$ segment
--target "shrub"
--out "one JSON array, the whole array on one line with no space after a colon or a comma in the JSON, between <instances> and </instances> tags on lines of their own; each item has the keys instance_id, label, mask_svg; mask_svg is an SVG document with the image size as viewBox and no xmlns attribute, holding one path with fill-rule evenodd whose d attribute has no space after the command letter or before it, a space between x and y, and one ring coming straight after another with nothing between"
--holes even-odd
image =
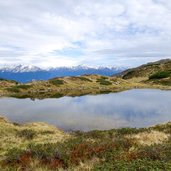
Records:
<instances>
[{"instance_id":1,"label":"shrub","mask_svg":"<svg viewBox=\"0 0 171 171\"><path fill-rule=\"evenodd\" d=\"M102 85L112 85L112 83L111 82L106 80L106 77L105 79L103 78L99 78L99 80L98 78L96 82L100 83Z\"/></svg>"},{"instance_id":2,"label":"shrub","mask_svg":"<svg viewBox=\"0 0 171 171\"><path fill-rule=\"evenodd\" d=\"M28 89L32 87L32 85L19 85L15 86L16 88L21 89L27 90Z\"/></svg>"},{"instance_id":3,"label":"shrub","mask_svg":"<svg viewBox=\"0 0 171 171\"><path fill-rule=\"evenodd\" d=\"M19 88L15 86L16 87L7 88L6 90L10 92L17 93L21 92L20 91L20 89Z\"/></svg>"},{"instance_id":4,"label":"shrub","mask_svg":"<svg viewBox=\"0 0 171 171\"><path fill-rule=\"evenodd\" d=\"M54 143L55 144L51 143L46 143L48 144L29 144L28 149L31 153L32 154L32 158L35 158L39 160L42 164L47 165L52 168L55 169L61 167L65 168L66 166L65 161L63 160L61 152L58 149L58 144Z\"/></svg>"},{"instance_id":5,"label":"shrub","mask_svg":"<svg viewBox=\"0 0 171 171\"><path fill-rule=\"evenodd\" d=\"M61 80L55 79L57 80L50 80L50 83L56 86L61 85L65 84L64 83L64 82L65 81Z\"/></svg>"},{"instance_id":6,"label":"shrub","mask_svg":"<svg viewBox=\"0 0 171 171\"><path fill-rule=\"evenodd\" d=\"M171 170L171 164L168 162L164 162L157 160L155 161L147 159L139 159L129 162L122 160L123 161L104 162L99 164L94 167L93 171L99 171L104 170L113 171L117 171L121 170L126 171L156 171Z\"/></svg>"},{"instance_id":7,"label":"shrub","mask_svg":"<svg viewBox=\"0 0 171 171\"><path fill-rule=\"evenodd\" d=\"M128 79L132 76L134 76L132 75L136 72L134 70L130 70L132 71L128 71L125 75L124 74L122 78L124 79Z\"/></svg>"},{"instance_id":8,"label":"shrub","mask_svg":"<svg viewBox=\"0 0 171 171\"><path fill-rule=\"evenodd\" d=\"M116 130L116 134L119 135L124 135L131 134L135 134L141 132L145 130L145 128L141 128L139 129L135 128L131 128L127 127L128 128L121 128Z\"/></svg>"},{"instance_id":9,"label":"shrub","mask_svg":"<svg viewBox=\"0 0 171 171\"><path fill-rule=\"evenodd\" d=\"M6 153L6 157L5 162L8 164L16 164L14 163L19 162L20 158L25 152L24 150L17 148L13 148L11 149Z\"/></svg>"},{"instance_id":10,"label":"shrub","mask_svg":"<svg viewBox=\"0 0 171 171\"><path fill-rule=\"evenodd\" d=\"M103 90L99 92L101 93L99 94L108 94L112 92L113 91L107 90Z\"/></svg>"},{"instance_id":11,"label":"shrub","mask_svg":"<svg viewBox=\"0 0 171 171\"><path fill-rule=\"evenodd\" d=\"M36 132L33 130L29 129L25 129L23 130L22 130L18 132L17 131L17 136L20 137L25 138L29 140L34 138L36 136Z\"/></svg>"},{"instance_id":12,"label":"shrub","mask_svg":"<svg viewBox=\"0 0 171 171\"><path fill-rule=\"evenodd\" d=\"M26 90L32 87L31 85L18 85L16 86L11 87L6 89L11 92L18 93L20 92L20 89Z\"/></svg>"},{"instance_id":13,"label":"shrub","mask_svg":"<svg viewBox=\"0 0 171 171\"><path fill-rule=\"evenodd\" d=\"M59 98L64 96L64 95L60 93L55 93L57 94L50 95L50 98Z\"/></svg>"},{"instance_id":14,"label":"shrub","mask_svg":"<svg viewBox=\"0 0 171 171\"><path fill-rule=\"evenodd\" d=\"M160 71L162 72L158 72L150 76L149 79L157 79L166 78L170 76L171 76L171 71Z\"/></svg>"},{"instance_id":15,"label":"shrub","mask_svg":"<svg viewBox=\"0 0 171 171\"><path fill-rule=\"evenodd\" d=\"M109 78L105 76L100 76L102 77L100 78L105 80Z\"/></svg>"},{"instance_id":16,"label":"shrub","mask_svg":"<svg viewBox=\"0 0 171 171\"><path fill-rule=\"evenodd\" d=\"M51 158L55 155L54 154L56 147L56 146L57 145L48 143L46 144L29 144L29 148L28 146L29 152L30 150L33 156L34 157L40 159L46 159Z\"/></svg>"},{"instance_id":17,"label":"shrub","mask_svg":"<svg viewBox=\"0 0 171 171\"><path fill-rule=\"evenodd\" d=\"M84 77L77 77L82 81L86 81L91 82L93 81L89 79Z\"/></svg>"}]
</instances>

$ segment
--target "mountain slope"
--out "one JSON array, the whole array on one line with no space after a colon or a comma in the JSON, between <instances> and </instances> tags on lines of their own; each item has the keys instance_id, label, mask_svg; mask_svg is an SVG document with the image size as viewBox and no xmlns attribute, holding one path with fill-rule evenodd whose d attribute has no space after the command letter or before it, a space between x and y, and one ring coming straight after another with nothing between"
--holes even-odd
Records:
<instances>
[{"instance_id":1,"label":"mountain slope","mask_svg":"<svg viewBox=\"0 0 171 171\"><path fill-rule=\"evenodd\" d=\"M164 59L166 60L162 60L155 62L148 63L139 67L131 69L129 69L125 71L120 74L119 75L124 79L129 79L139 77L149 77L154 74L158 72L164 71L168 71L171 70L171 59Z\"/></svg>"},{"instance_id":2,"label":"mountain slope","mask_svg":"<svg viewBox=\"0 0 171 171\"><path fill-rule=\"evenodd\" d=\"M6 85L0 87L1 93L0 95L12 96L15 97L24 98L28 97L33 98L55 98L65 96L78 96L88 94L97 94L113 92L117 92L130 89L139 88L150 88L167 89L171 89L171 60L164 60L153 63L150 63L133 69L127 70L116 76L104 76L95 74L78 76L56 77L52 79L40 81L33 81L29 83L23 84L19 83L15 83L9 86L4 86ZM34 75L40 78L41 75ZM71 69L71 73L75 71ZM27 74L26 72L19 74ZM4 81L0 81L2 85ZM76 70L77 72L77 68L73 68ZM42 71L38 71L37 73ZM34 74L34 72L31 73Z\"/></svg>"},{"instance_id":3,"label":"mountain slope","mask_svg":"<svg viewBox=\"0 0 171 171\"><path fill-rule=\"evenodd\" d=\"M47 80L56 77L73 76L77 76L87 74L97 74L106 76L110 76L114 74L118 73L124 70L124 68L111 67L113 68L103 67L95 68L82 66L70 67L62 67L47 69L43 69L33 66L27 66L17 65L19 66L5 67L0 69L0 77L6 79L19 81L18 82L26 83L29 82L33 80Z\"/></svg>"},{"instance_id":4,"label":"mountain slope","mask_svg":"<svg viewBox=\"0 0 171 171\"><path fill-rule=\"evenodd\" d=\"M171 59L164 59L166 60L162 60L155 62L149 63L136 68L130 69L125 71L118 75L122 78L127 80L131 80L133 82L139 82L154 85L171 86Z\"/></svg>"}]
</instances>

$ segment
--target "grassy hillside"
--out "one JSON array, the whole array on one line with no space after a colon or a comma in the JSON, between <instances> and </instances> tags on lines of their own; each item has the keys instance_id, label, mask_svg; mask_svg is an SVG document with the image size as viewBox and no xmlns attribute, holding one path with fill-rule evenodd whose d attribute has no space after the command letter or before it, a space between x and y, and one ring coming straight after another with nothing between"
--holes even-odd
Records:
<instances>
[{"instance_id":1,"label":"grassy hillside","mask_svg":"<svg viewBox=\"0 0 171 171\"><path fill-rule=\"evenodd\" d=\"M167 89L171 89L171 60L162 60L160 61L146 64L141 66L137 68L127 70L122 73L118 76L109 77L105 76L97 75L86 75L74 77L62 77L51 79L47 81L36 81L25 84L21 84L13 81L9 81L0 79L0 96L9 96L21 98L28 98L26 97L43 99L44 98L56 98L64 96L78 96L88 94L97 94L122 91L135 88L152 88Z\"/></svg>"},{"instance_id":2,"label":"grassy hillside","mask_svg":"<svg viewBox=\"0 0 171 171\"><path fill-rule=\"evenodd\" d=\"M170 71L171 69L171 60L169 59L165 59L167 60L161 60L156 62L152 62L141 66L136 68L130 69L129 69L125 71L120 74L121 75L123 79L130 79L136 77L149 77L154 74L158 72L165 71Z\"/></svg>"},{"instance_id":3,"label":"grassy hillside","mask_svg":"<svg viewBox=\"0 0 171 171\"><path fill-rule=\"evenodd\" d=\"M129 80L133 82L138 82L145 83L151 85L156 85L171 86L171 60L169 59L165 60L161 60L156 62L146 64L136 68L130 69L125 71L120 74L121 78L126 79L124 80Z\"/></svg>"},{"instance_id":4,"label":"grassy hillside","mask_svg":"<svg viewBox=\"0 0 171 171\"><path fill-rule=\"evenodd\" d=\"M88 170L97 171L105 170L110 171L121 171L119 170L128 171L139 170L143 171L156 170L161 171L166 170L171 171L171 123L159 125L153 127L140 129L130 128L115 129L106 131L100 131L80 132L66 133L52 126L42 123L33 123L22 125L11 123L4 118L0 118L0 170L5 171L24 171L28 170L35 171L51 171L55 170L84 171Z\"/></svg>"},{"instance_id":5,"label":"grassy hillside","mask_svg":"<svg viewBox=\"0 0 171 171\"><path fill-rule=\"evenodd\" d=\"M37 98L46 98L48 97L55 98L63 96L76 96L88 94L97 94L111 92L115 92L124 90L132 88L132 84L129 82L120 78L114 77L106 77L98 75L83 75L85 76L72 77L68 77L56 78L46 81L37 81L26 84L20 84L6 88L5 91L8 96L13 96L22 98L26 97Z\"/></svg>"},{"instance_id":6,"label":"grassy hillside","mask_svg":"<svg viewBox=\"0 0 171 171\"><path fill-rule=\"evenodd\" d=\"M0 96L6 95L6 89L17 85L19 83L17 82L12 80L8 80L1 78L0 79Z\"/></svg>"}]
</instances>

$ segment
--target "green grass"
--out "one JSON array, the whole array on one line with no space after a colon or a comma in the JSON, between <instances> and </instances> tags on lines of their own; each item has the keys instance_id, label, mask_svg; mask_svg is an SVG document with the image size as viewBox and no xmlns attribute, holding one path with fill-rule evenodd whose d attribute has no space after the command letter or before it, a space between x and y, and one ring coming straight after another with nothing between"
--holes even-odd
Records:
<instances>
[{"instance_id":1,"label":"green grass","mask_svg":"<svg viewBox=\"0 0 171 171\"><path fill-rule=\"evenodd\" d=\"M155 160L145 159L136 159L138 160L128 161L123 161L125 160L119 161L114 161L110 163L105 163L96 165L93 171L103 171L101 170L108 171L170 171L171 169L171 164L168 162L164 162L159 160Z\"/></svg>"},{"instance_id":2,"label":"green grass","mask_svg":"<svg viewBox=\"0 0 171 171\"><path fill-rule=\"evenodd\" d=\"M166 78L170 76L171 76L171 71L160 71L162 72L158 72L150 76L149 75L149 79L159 79Z\"/></svg>"},{"instance_id":3,"label":"green grass","mask_svg":"<svg viewBox=\"0 0 171 171\"><path fill-rule=\"evenodd\" d=\"M100 76L102 77L100 78L105 80L109 78L105 76Z\"/></svg>"},{"instance_id":4,"label":"green grass","mask_svg":"<svg viewBox=\"0 0 171 171\"><path fill-rule=\"evenodd\" d=\"M16 135L19 137L25 138L29 140L33 139L36 135L36 132L34 130L28 129L23 129L25 130L18 131Z\"/></svg>"},{"instance_id":5,"label":"green grass","mask_svg":"<svg viewBox=\"0 0 171 171\"><path fill-rule=\"evenodd\" d=\"M134 70L130 70L132 71L129 71L121 78L126 79L127 79L131 77L131 75L132 77L135 72Z\"/></svg>"},{"instance_id":6,"label":"green grass","mask_svg":"<svg viewBox=\"0 0 171 171\"><path fill-rule=\"evenodd\" d=\"M17 87L15 88L26 90L30 89L32 86L33 85L18 85L14 87Z\"/></svg>"},{"instance_id":7,"label":"green grass","mask_svg":"<svg viewBox=\"0 0 171 171\"><path fill-rule=\"evenodd\" d=\"M23 148L22 146L17 148L10 148L6 153L3 158L2 164L5 168L11 168L15 169L25 167L25 169L29 169L31 164L34 160L38 162L37 167L41 168L42 170L46 168L50 170L58 170L59 168L63 168L63 170L72 170L72 169L80 166L80 162L85 163L89 161L93 161L95 158L99 161L93 163L91 170L96 171L106 170L107 171L121 171L140 171L138 170L145 171L157 171L155 170L162 171L164 170L169 171L171 170L171 138L161 144L145 145L138 144L135 140L127 137L128 136L135 135L139 133L146 132L153 130L165 132L171 135L171 125L158 125L152 128L143 128L139 129L133 128L129 128L115 129L103 131L97 131L97 130L86 132L81 132L79 131L71 133L72 137L64 141L56 143L57 142L51 143L41 142L37 143L33 142L29 143ZM22 137L30 137L30 130L24 130L19 133ZM49 134L53 135L52 131L46 131L41 134L48 136Z\"/></svg>"},{"instance_id":8,"label":"green grass","mask_svg":"<svg viewBox=\"0 0 171 171\"><path fill-rule=\"evenodd\" d=\"M108 94L112 92L113 91L107 90L103 90L99 92L101 93L99 94Z\"/></svg>"},{"instance_id":9,"label":"green grass","mask_svg":"<svg viewBox=\"0 0 171 171\"><path fill-rule=\"evenodd\" d=\"M64 83L64 81L62 80L57 80L59 79L55 80L50 80L49 82L54 85L57 86L65 84Z\"/></svg>"},{"instance_id":10,"label":"green grass","mask_svg":"<svg viewBox=\"0 0 171 171\"><path fill-rule=\"evenodd\" d=\"M19 91L21 90L27 90L31 88L33 86L31 85L16 85L18 86L14 86L6 89L10 92L17 93L21 92Z\"/></svg>"},{"instance_id":11,"label":"green grass","mask_svg":"<svg viewBox=\"0 0 171 171\"><path fill-rule=\"evenodd\" d=\"M17 87L16 86L8 88L6 90L13 93L19 93L20 91L21 90Z\"/></svg>"},{"instance_id":12,"label":"green grass","mask_svg":"<svg viewBox=\"0 0 171 171\"><path fill-rule=\"evenodd\" d=\"M103 77L99 78L95 81L101 85L108 85L106 86L111 85L113 84L109 81L105 79L107 79L107 77Z\"/></svg>"},{"instance_id":13,"label":"green grass","mask_svg":"<svg viewBox=\"0 0 171 171\"><path fill-rule=\"evenodd\" d=\"M64 95L60 93L56 93L52 95L50 95L50 98L59 98L64 96Z\"/></svg>"},{"instance_id":14,"label":"green grass","mask_svg":"<svg viewBox=\"0 0 171 171\"><path fill-rule=\"evenodd\" d=\"M77 77L82 81L86 81L91 82L93 81L89 79L84 77Z\"/></svg>"}]
</instances>

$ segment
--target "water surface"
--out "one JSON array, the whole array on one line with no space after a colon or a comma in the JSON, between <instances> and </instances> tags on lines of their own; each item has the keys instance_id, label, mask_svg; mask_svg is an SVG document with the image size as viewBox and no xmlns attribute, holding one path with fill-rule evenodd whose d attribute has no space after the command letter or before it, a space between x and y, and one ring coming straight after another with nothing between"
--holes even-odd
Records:
<instances>
[{"instance_id":1,"label":"water surface","mask_svg":"<svg viewBox=\"0 0 171 171\"><path fill-rule=\"evenodd\" d=\"M56 126L65 130L81 130L86 131L96 129L102 130L107 129L117 128L124 127L144 127L149 126L160 123L166 122L171 120L171 91L166 91L145 89L141 90L131 90L118 93L105 94L99 95L89 95L78 97L64 97L56 99L33 100L29 99L4 98L0 98L0 111L1 115L6 117L10 120L14 122L24 123L27 122L35 122L39 121L48 123Z\"/></svg>"}]
</instances>

